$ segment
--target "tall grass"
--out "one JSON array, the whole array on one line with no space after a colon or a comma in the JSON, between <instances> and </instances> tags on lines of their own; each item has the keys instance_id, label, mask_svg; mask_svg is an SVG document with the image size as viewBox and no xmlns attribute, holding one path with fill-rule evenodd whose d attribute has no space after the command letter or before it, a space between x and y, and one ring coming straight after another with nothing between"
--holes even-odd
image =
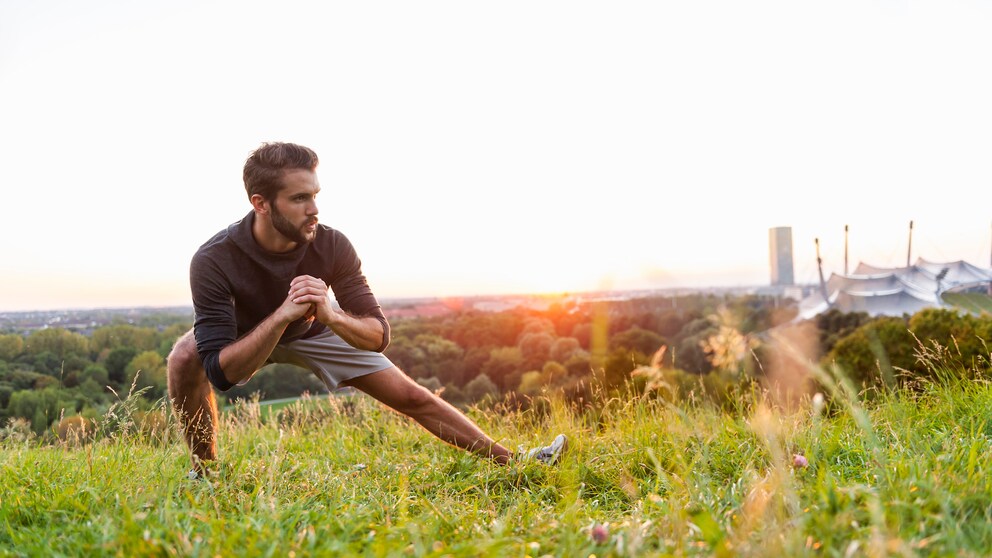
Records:
<instances>
[{"instance_id":1,"label":"tall grass","mask_svg":"<svg viewBox=\"0 0 992 558\"><path fill-rule=\"evenodd\" d=\"M309 556L313 555L430 556L984 556L992 546L992 423L992 389L983 377L963 382L952 370L913 389L882 391L867 404L835 374L823 372L824 385L834 391L825 410L807 400L793 412L782 412L756 391L730 412L691 398L674 402L633 394L628 397L597 396L592 404L574 405L548 395L525 411L498 405L469 412L490 434L511 447L540 445L560 431L570 435L570 449L557 467L519 461L503 468L442 444L415 425L363 396L304 400L267 415L255 401L242 402L221 417L221 468L209 481L187 480L189 460L174 423L151 432L130 426L126 399L106 421L118 421L94 440L49 444L8 434L0 444L0 556Z\"/></svg>"}]
</instances>

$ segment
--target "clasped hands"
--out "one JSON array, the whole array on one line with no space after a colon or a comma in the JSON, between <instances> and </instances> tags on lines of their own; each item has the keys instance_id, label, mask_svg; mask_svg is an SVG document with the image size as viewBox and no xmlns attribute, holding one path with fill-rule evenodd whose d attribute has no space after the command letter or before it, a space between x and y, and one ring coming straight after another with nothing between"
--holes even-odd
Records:
<instances>
[{"instance_id":1,"label":"clasped hands","mask_svg":"<svg viewBox=\"0 0 992 558\"><path fill-rule=\"evenodd\" d=\"M328 286L320 279L305 274L292 279L287 297L279 308L280 314L289 322L302 318L308 318L314 315L317 320L328 326L337 319L337 313L332 307L328 294Z\"/></svg>"}]
</instances>

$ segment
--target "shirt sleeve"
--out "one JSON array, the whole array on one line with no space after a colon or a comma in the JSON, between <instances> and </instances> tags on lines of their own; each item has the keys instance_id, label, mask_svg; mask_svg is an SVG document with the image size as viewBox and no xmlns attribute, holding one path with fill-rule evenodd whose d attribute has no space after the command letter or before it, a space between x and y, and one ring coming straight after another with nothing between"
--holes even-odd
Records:
<instances>
[{"instance_id":1,"label":"shirt sleeve","mask_svg":"<svg viewBox=\"0 0 992 558\"><path fill-rule=\"evenodd\" d=\"M219 358L222 349L236 340L237 330L234 303L230 286L216 263L198 253L193 259L190 266L190 280L194 310L194 334L198 352L208 379L219 390L226 391L235 385L228 381L221 368Z\"/></svg>"},{"instance_id":2,"label":"shirt sleeve","mask_svg":"<svg viewBox=\"0 0 992 558\"><path fill-rule=\"evenodd\" d=\"M340 307L351 315L362 317L375 317L383 326L383 338L382 343L375 352L384 352L390 341L390 328L388 322L361 269L361 262L351 242L342 234L336 243L334 272L331 278L330 286Z\"/></svg>"}]
</instances>

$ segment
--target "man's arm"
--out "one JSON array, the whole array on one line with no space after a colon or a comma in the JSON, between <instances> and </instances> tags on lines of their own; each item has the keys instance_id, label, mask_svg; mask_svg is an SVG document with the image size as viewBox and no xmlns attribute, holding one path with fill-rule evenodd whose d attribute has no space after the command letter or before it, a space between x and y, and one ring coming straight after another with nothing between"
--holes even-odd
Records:
<instances>
[{"instance_id":1,"label":"man's arm","mask_svg":"<svg viewBox=\"0 0 992 558\"><path fill-rule=\"evenodd\" d=\"M236 384L252 376L265 362L279 341L287 325L313 311L310 305L292 302L292 296L288 296L282 305L244 336L221 349L219 356L220 367L226 379L232 384Z\"/></svg>"},{"instance_id":2,"label":"man's arm","mask_svg":"<svg viewBox=\"0 0 992 558\"><path fill-rule=\"evenodd\" d=\"M372 351L378 350L384 345L385 331L382 322L374 316L358 317L333 309L328 294L328 287L321 279L306 275L296 278L291 282L289 300L302 305L313 305L316 313L316 319L324 324L351 346L360 349Z\"/></svg>"}]
</instances>

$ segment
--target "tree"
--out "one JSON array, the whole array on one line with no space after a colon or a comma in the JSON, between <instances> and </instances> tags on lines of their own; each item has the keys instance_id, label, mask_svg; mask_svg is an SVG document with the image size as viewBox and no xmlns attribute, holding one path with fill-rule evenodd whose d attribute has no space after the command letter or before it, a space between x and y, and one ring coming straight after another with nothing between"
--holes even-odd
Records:
<instances>
[{"instance_id":1,"label":"tree","mask_svg":"<svg viewBox=\"0 0 992 558\"><path fill-rule=\"evenodd\" d=\"M610 342L611 349L626 349L639 352L645 354L652 354L665 344L665 340L658 334L635 325L628 329L611 337Z\"/></svg>"},{"instance_id":2,"label":"tree","mask_svg":"<svg viewBox=\"0 0 992 558\"><path fill-rule=\"evenodd\" d=\"M832 308L825 312L818 314L814 319L816 325L820 332L820 344L822 353L829 353L838 341L851 333L870 319L869 315L865 312L845 312Z\"/></svg>"},{"instance_id":3,"label":"tree","mask_svg":"<svg viewBox=\"0 0 992 558\"><path fill-rule=\"evenodd\" d=\"M24 343L23 339L20 335L12 334L0 335L0 361L12 361L24 351Z\"/></svg>"},{"instance_id":4,"label":"tree","mask_svg":"<svg viewBox=\"0 0 992 558\"><path fill-rule=\"evenodd\" d=\"M138 351L146 351L156 349L159 344L157 331L149 327L138 327L127 324L117 324L98 328L92 332L90 340L90 349L94 354L98 354L105 349L113 349L121 347L130 347Z\"/></svg>"},{"instance_id":5,"label":"tree","mask_svg":"<svg viewBox=\"0 0 992 558\"><path fill-rule=\"evenodd\" d=\"M385 354L395 365L404 371L413 378L424 377L428 375L427 370L425 365L426 357L424 350L407 337L399 336L394 335L390 343L385 352Z\"/></svg>"},{"instance_id":6,"label":"tree","mask_svg":"<svg viewBox=\"0 0 992 558\"><path fill-rule=\"evenodd\" d=\"M89 344L88 340L85 336L59 328L50 328L38 330L30 334L25 342L25 348L28 353L35 355L44 352L50 352L57 356L60 360L65 358L68 354L74 353L80 355L88 354Z\"/></svg>"},{"instance_id":7,"label":"tree","mask_svg":"<svg viewBox=\"0 0 992 558\"><path fill-rule=\"evenodd\" d=\"M137 349L130 347L119 347L110 351L103 363L108 372L109 380L118 386L122 386L125 382L127 377L126 367L138 353Z\"/></svg>"},{"instance_id":8,"label":"tree","mask_svg":"<svg viewBox=\"0 0 992 558\"><path fill-rule=\"evenodd\" d=\"M648 363L650 359L645 355L637 351L631 352L627 350L618 349L611 352L607 357L604 364L603 374L604 386L612 388L623 386L631 376L631 372L637 367Z\"/></svg>"},{"instance_id":9,"label":"tree","mask_svg":"<svg viewBox=\"0 0 992 558\"><path fill-rule=\"evenodd\" d=\"M859 327L849 335L838 341L825 359L828 364L836 364L858 385L872 385L888 384L894 381L894 369L901 368L909 371L914 367L916 342L909 330L905 319L894 317L879 317Z\"/></svg>"},{"instance_id":10,"label":"tree","mask_svg":"<svg viewBox=\"0 0 992 558\"><path fill-rule=\"evenodd\" d=\"M571 333L571 337L577 339L580 345L583 349L588 350L591 348L592 332L592 323L581 323L576 325L575 325Z\"/></svg>"},{"instance_id":11,"label":"tree","mask_svg":"<svg viewBox=\"0 0 992 558\"><path fill-rule=\"evenodd\" d=\"M257 392L263 400L270 399L277 399L302 396L304 393L317 394L327 393L327 388L317 376L308 369L288 364L274 364L262 368L246 384L235 387L224 393L229 402L238 399L249 399Z\"/></svg>"},{"instance_id":12,"label":"tree","mask_svg":"<svg viewBox=\"0 0 992 558\"><path fill-rule=\"evenodd\" d=\"M672 353L672 366L691 372L699 374L707 373L712 369L712 365L704 349L705 344L709 338L719 332L719 327L712 318L700 318L688 323L678 337L678 341L674 343L675 349Z\"/></svg>"},{"instance_id":13,"label":"tree","mask_svg":"<svg viewBox=\"0 0 992 558\"><path fill-rule=\"evenodd\" d=\"M156 400L165 395L167 383L165 361L157 351L147 350L135 356L126 368L127 380L128 385L134 383L135 389L150 388L144 394L145 399Z\"/></svg>"},{"instance_id":14,"label":"tree","mask_svg":"<svg viewBox=\"0 0 992 558\"><path fill-rule=\"evenodd\" d=\"M471 401L480 401L487 397L492 398L496 397L499 393L499 389L489 376L484 373L475 378L465 386L464 393Z\"/></svg>"},{"instance_id":15,"label":"tree","mask_svg":"<svg viewBox=\"0 0 992 558\"><path fill-rule=\"evenodd\" d=\"M569 377L579 379L589 376L592 372L592 365L589 353L583 352L573 354L563 365L567 371Z\"/></svg>"},{"instance_id":16,"label":"tree","mask_svg":"<svg viewBox=\"0 0 992 558\"><path fill-rule=\"evenodd\" d=\"M982 320L992 322L992 317L981 318L947 309L929 308L918 312L910 318L909 327L925 348L941 353L941 358L948 365L955 361L964 370L973 369L983 357L988 358L987 337L983 336Z\"/></svg>"},{"instance_id":17,"label":"tree","mask_svg":"<svg viewBox=\"0 0 992 558\"><path fill-rule=\"evenodd\" d=\"M98 364L91 364L84 369L82 374L83 380L87 379L91 379L99 385L107 385L109 378L109 374L105 367Z\"/></svg>"},{"instance_id":18,"label":"tree","mask_svg":"<svg viewBox=\"0 0 992 558\"><path fill-rule=\"evenodd\" d=\"M583 352L579 341L573 337L560 337L555 340L551 348L549 356L551 360L561 363L565 363L574 355Z\"/></svg>"},{"instance_id":19,"label":"tree","mask_svg":"<svg viewBox=\"0 0 992 558\"><path fill-rule=\"evenodd\" d=\"M541 371L530 371L523 374L519 385L516 391L522 395L533 397L540 395L542 391L548 384Z\"/></svg>"},{"instance_id":20,"label":"tree","mask_svg":"<svg viewBox=\"0 0 992 558\"><path fill-rule=\"evenodd\" d=\"M508 312L492 313L470 312L460 315L448 325L449 333L444 336L467 350L472 348L490 345L501 346L510 346L514 345L523 326L521 316L515 313Z\"/></svg>"},{"instance_id":21,"label":"tree","mask_svg":"<svg viewBox=\"0 0 992 558\"><path fill-rule=\"evenodd\" d=\"M433 393L437 393L444 388L439 379L435 377L430 377L428 378L419 378L415 382L424 387Z\"/></svg>"},{"instance_id":22,"label":"tree","mask_svg":"<svg viewBox=\"0 0 992 558\"><path fill-rule=\"evenodd\" d=\"M414 343L417 347L421 348L425 356L426 375L436 377L443 383L451 382L462 383L464 350L455 343L435 334L421 334L415 338Z\"/></svg>"},{"instance_id":23,"label":"tree","mask_svg":"<svg viewBox=\"0 0 992 558\"><path fill-rule=\"evenodd\" d=\"M33 368L40 373L55 377L61 377L62 361L55 353L46 350L36 354L33 360Z\"/></svg>"},{"instance_id":24,"label":"tree","mask_svg":"<svg viewBox=\"0 0 992 558\"><path fill-rule=\"evenodd\" d=\"M462 361L462 368L463 368L461 385L463 385L480 374L483 367L489 359L492 351L497 347L489 345L490 346L475 347L467 350Z\"/></svg>"},{"instance_id":25,"label":"tree","mask_svg":"<svg viewBox=\"0 0 992 558\"><path fill-rule=\"evenodd\" d=\"M557 333L554 324L546 318L531 317L524 320L522 329L517 339L519 345L521 338L529 334L537 334L544 333L553 336Z\"/></svg>"},{"instance_id":26,"label":"tree","mask_svg":"<svg viewBox=\"0 0 992 558\"><path fill-rule=\"evenodd\" d=\"M550 359L550 352L555 340L552 334L546 331L534 331L536 332L523 333L520 337L517 346L520 350L521 355L523 359L522 368L535 369L541 367L544 363Z\"/></svg>"},{"instance_id":27,"label":"tree","mask_svg":"<svg viewBox=\"0 0 992 558\"><path fill-rule=\"evenodd\" d=\"M41 390L27 390L17 391L11 394L8 409L10 416L19 417L30 420L35 433L41 434L55 419L64 414L75 414L78 410L76 402L63 390L55 388L48 388Z\"/></svg>"},{"instance_id":28,"label":"tree","mask_svg":"<svg viewBox=\"0 0 992 558\"><path fill-rule=\"evenodd\" d=\"M504 392L519 384L519 375L523 372L521 368L524 361L521 351L518 347L499 347L492 350L489 358L483 366L480 376L485 376Z\"/></svg>"}]
</instances>

